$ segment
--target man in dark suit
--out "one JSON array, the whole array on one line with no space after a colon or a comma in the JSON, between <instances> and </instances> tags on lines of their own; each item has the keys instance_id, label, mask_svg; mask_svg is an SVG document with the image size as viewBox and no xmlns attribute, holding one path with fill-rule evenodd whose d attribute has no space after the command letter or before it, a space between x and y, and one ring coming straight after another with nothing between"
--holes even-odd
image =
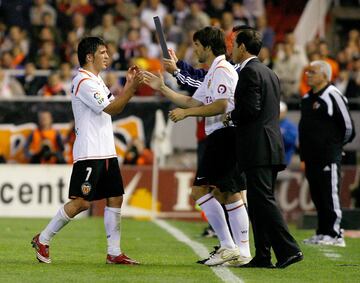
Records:
<instances>
[{"instance_id":1,"label":"man in dark suit","mask_svg":"<svg viewBox=\"0 0 360 283\"><path fill-rule=\"evenodd\" d=\"M303 259L303 255L294 239L290 234L274 198L274 186L278 171L284 170L285 166L284 148L279 125L280 83L274 72L261 63L257 57L262 45L260 34L252 29L240 30L235 39L232 56L233 63L241 63L238 82L235 94L235 109L231 112L227 113L224 123L228 123L232 120L236 126L237 138L237 156L239 168L246 173L249 216L252 223L256 252L255 256L252 261L241 267L259 267L272 268L270 248L272 247L278 261L275 267L284 268Z\"/></svg>"}]
</instances>

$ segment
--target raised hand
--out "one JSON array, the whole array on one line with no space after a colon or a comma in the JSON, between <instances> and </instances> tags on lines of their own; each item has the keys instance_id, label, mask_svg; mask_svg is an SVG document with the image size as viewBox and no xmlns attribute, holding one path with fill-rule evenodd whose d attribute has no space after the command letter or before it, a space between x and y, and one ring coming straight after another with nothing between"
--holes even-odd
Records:
<instances>
[{"instance_id":1,"label":"raised hand","mask_svg":"<svg viewBox=\"0 0 360 283\"><path fill-rule=\"evenodd\" d=\"M168 50L170 56L173 61L175 61L176 64L178 60L178 59L174 50L170 48Z\"/></svg>"},{"instance_id":2,"label":"raised hand","mask_svg":"<svg viewBox=\"0 0 360 283\"><path fill-rule=\"evenodd\" d=\"M175 53L173 49L168 49L170 57L172 57L169 59L163 58L163 64L165 69L168 73L173 74L175 70L177 70L178 69L176 63L178 60Z\"/></svg>"},{"instance_id":3,"label":"raised hand","mask_svg":"<svg viewBox=\"0 0 360 283\"><path fill-rule=\"evenodd\" d=\"M154 74L147 71L143 71L142 74L142 81L149 86L155 90L160 90L165 84L163 78L163 77L160 72L158 72L158 76Z\"/></svg>"},{"instance_id":4,"label":"raised hand","mask_svg":"<svg viewBox=\"0 0 360 283\"><path fill-rule=\"evenodd\" d=\"M177 122L182 120L186 118L187 117L186 114L186 109L177 108L171 111L169 111L169 115L168 115L170 119L174 122Z\"/></svg>"},{"instance_id":5,"label":"raised hand","mask_svg":"<svg viewBox=\"0 0 360 283\"><path fill-rule=\"evenodd\" d=\"M137 72L139 72L139 70L138 66L134 65L135 66L131 66L128 70L126 74L126 80L127 82L131 82L135 77Z\"/></svg>"},{"instance_id":6,"label":"raised hand","mask_svg":"<svg viewBox=\"0 0 360 283\"><path fill-rule=\"evenodd\" d=\"M131 88L136 89L142 82L142 75L138 67L139 66L131 66L128 70L126 74L126 83L124 88L127 89Z\"/></svg>"}]
</instances>

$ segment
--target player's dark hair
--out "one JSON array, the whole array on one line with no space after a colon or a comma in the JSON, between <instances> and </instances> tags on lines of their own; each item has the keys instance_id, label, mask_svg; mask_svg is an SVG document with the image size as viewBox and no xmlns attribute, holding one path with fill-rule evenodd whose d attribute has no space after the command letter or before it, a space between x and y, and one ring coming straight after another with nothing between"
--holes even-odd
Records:
<instances>
[{"instance_id":1,"label":"player's dark hair","mask_svg":"<svg viewBox=\"0 0 360 283\"><path fill-rule=\"evenodd\" d=\"M217 56L221 55L226 53L226 49L225 38L223 31L218 28L209 26L195 32L193 36L193 39L194 43L197 39L200 42L203 47L210 47L214 55Z\"/></svg>"},{"instance_id":2,"label":"player's dark hair","mask_svg":"<svg viewBox=\"0 0 360 283\"><path fill-rule=\"evenodd\" d=\"M94 55L99 46L104 46L106 45L104 41L101 38L97 37L84 37L80 42L78 46L77 55L78 53L78 60L81 67L83 67L86 63L86 58L87 54L91 54Z\"/></svg>"},{"instance_id":3,"label":"player's dark hair","mask_svg":"<svg viewBox=\"0 0 360 283\"><path fill-rule=\"evenodd\" d=\"M253 55L257 56L259 53L261 49L262 45L262 41L261 36L259 32L253 29L243 29L245 30L240 30L236 37L236 41L239 47L242 44L244 44L247 51L252 55Z\"/></svg>"},{"instance_id":4,"label":"player's dark hair","mask_svg":"<svg viewBox=\"0 0 360 283\"><path fill-rule=\"evenodd\" d=\"M252 27L247 25L236 25L238 26L234 26L232 30L232 32L236 32L235 33L246 30L256 30Z\"/></svg>"}]
</instances>

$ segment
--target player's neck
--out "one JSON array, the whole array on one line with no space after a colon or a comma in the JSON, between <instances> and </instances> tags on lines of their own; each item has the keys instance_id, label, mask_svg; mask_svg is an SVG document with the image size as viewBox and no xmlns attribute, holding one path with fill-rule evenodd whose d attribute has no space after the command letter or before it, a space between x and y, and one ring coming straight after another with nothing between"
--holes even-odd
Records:
<instances>
[{"instance_id":1,"label":"player's neck","mask_svg":"<svg viewBox=\"0 0 360 283\"><path fill-rule=\"evenodd\" d=\"M51 129L51 128L50 124L49 126L39 126L39 129L42 131L46 131Z\"/></svg>"},{"instance_id":2,"label":"player's neck","mask_svg":"<svg viewBox=\"0 0 360 283\"><path fill-rule=\"evenodd\" d=\"M325 81L317 85L312 87L313 93L315 93L315 94L319 92L326 87L329 83L330 82Z\"/></svg>"},{"instance_id":3,"label":"player's neck","mask_svg":"<svg viewBox=\"0 0 360 283\"><path fill-rule=\"evenodd\" d=\"M255 56L256 55L253 55L247 52L246 55L245 53L240 63L241 64L248 59Z\"/></svg>"},{"instance_id":4,"label":"player's neck","mask_svg":"<svg viewBox=\"0 0 360 283\"><path fill-rule=\"evenodd\" d=\"M214 54L209 54L209 55L205 63L207 66L211 66L213 62L217 56L213 55Z\"/></svg>"},{"instance_id":5,"label":"player's neck","mask_svg":"<svg viewBox=\"0 0 360 283\"><path fill-rule=\"evenodd\" d=\"M85 65L82 68L87 71L90 72L96 76L98 76L100 72L100 71L96 69L93 65L89 64Z\"/></svg>"}]
</instances>

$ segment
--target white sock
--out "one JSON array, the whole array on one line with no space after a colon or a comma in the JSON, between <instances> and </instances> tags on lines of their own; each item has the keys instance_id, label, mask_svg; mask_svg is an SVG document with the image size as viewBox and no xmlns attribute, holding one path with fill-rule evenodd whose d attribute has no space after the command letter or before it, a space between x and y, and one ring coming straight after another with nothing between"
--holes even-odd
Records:
<instances>
[{"instance_id":1,"label":"white sock","mask_svg":"<svg viewBox=\"0 0 360 283\"><path fill-rule=\"evenodd\" d=\"M106 206L104 212L104 223L106 232L107 242L107 253L110 255L117 256L121 254L120 241L120 234L121 208L117 208L111 207Z\"/></svg>"},{"instance_id":2,"label":"white sock","mask_svg":"<svg viewBox=\"0 0 360 283\"><path fill-rule=\"evenodd\" d=\"M225 205L229 217L229 221L233 237L235 244L239 247L241 256L247 257L251 257L249 242L249 220L247 211L244 204L242 200L240 200L233 203Z\"/></svg>"},{"instance_id":3,"label":"white sock","mask_svg":"<svg viewBox=\"0 0 360 283\"><path fill-rule=\"evenodd\" d=\"M52 219L47 226L40 234L39 239L40 243L47 245L49 245L50 241L55 235L58 232L72 219L65 213L64 206L59 209L57 213Z\"/></svg>"},{"instance_id":4,"label":"white sock","mask_svg":"<svg viewBox=\"0 0 360 283\"><path fill-rule=\"evenodd\" d=\"M208 221L213 228L220 242L221 247L231 248L235 248L235 244L232 238L228 227L226 221L225 214L222 207L218 201L210 194L206 194L206 195L197 200L196 202L201 208L205 213L205 214L208 219Z\"/></svg>"}]
</instances>

